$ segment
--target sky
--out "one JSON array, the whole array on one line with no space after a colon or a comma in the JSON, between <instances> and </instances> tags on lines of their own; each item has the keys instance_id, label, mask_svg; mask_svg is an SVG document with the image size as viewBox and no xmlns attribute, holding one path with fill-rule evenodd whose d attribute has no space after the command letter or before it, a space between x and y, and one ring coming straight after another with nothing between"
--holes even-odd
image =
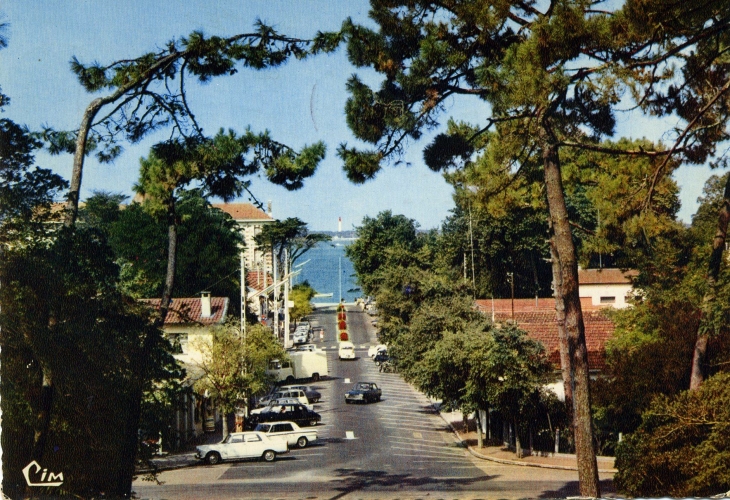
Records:
<instances>
[{"instance_id":1,"label":"sky","mask_svg":"<svg viewBox=\"0 0 730 500\"><path fill-rule=\"evenodd\" d=\"M0 4L0 20L10 24L8 49L0 50L0 87L12 99L2 115L37 131L45 124L57 129L77 129L85 108L95 96L84 91L68 67L73 55L83 63L97 61L104 64L156 50L170 40L200 29L208 35L228 36L251 31L257 18L286 35L307 38L319 31L337 30L347 16L360 23L367 23L368 2L363 0L121 0L7 0ZM350 65L342 48L337 53L289 63L279 68L262 71L242 69L234 76L217 77L205 85L188 85L189 101L205 132L211 135L221 128L242 132L249 126L253 131L269 130L273 138L296 149L321 140L327 145L327 156L302 189L292 192L260 178L253 178L252 191L259 201L272 203L274 218L299 217L313 230L337 231L339 216L345 231L361 224L363 218L387 210L415 219L423 229L438 228L454 206L451 188L440 175L429 170L422 161L422 148L437 130L408 146L403 165L386 167L375 179L359 186L348 182L335 151L340 143L363 146L348 130L343 109L348 95L344 87L349 76L355 72L370 84L377 82L377 75ZM169 136L169 130L153 134L137 145L125 145L125 152L111 164L99 164L92 156L86 161L80 198L84 199L97 190L132 195L132 186L138 177L140 157L146 156L151 146ZM683 167L674 177L682 188L680 218L689 223L709 171L707 167ZM618 135L669 141L661 132L668 127L632 113L618 113ZM443 121L451 114L465 121L479 122L488 109L475 100L449 103ZM70 155L51 157L42 153L37 155L37 163L70 179L72 160Z\"/></svg>"}]
</instances>

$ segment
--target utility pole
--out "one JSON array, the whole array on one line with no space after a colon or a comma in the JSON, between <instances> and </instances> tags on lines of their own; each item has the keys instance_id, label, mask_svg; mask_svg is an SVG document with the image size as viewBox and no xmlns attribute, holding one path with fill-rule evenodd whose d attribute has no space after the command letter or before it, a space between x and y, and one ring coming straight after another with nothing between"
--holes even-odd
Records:
<instances>
[{"instance_id":1,"label":"utility pole","mask_svg":"<svg viewBox=\"0 0 730 500\"><path fill-rule=\"evenodd\" d=\"M278 279L277 260L278 260L274 254L273 247L272 245L272 254L274 282L274 287L273 291L274 295L274 316L273 320L274 330L274 334L278 340L279 330L278 308L279 288L280 284Z\"/></svg>"},{"instance_id":2,"label":"utility pole","mask_svg":"<svg viewBox=\"0 0 730 500\"><path fill-rule=\"evenodd\" d=\"M289 308L289 292L291 280L291 271L288 251L286 248L284 255L285 270L284 270L286 279L284 285L284 347L289 348L290 323Z\"/></svg>"},{"instance_id":3,"label":"utility pole","mask_svg":"<svg viewBox=\"0 0 730 500\"><path fill-rule=\"evenodd\" d=\"M473 288L475 288L475 274L474 251L473 233L472 226L472 219L471 204L470 202L469 213L469 231L470 235L471 257L472 283Z\"/></svg>"},{"instance_id":4,"label":"utility pole","mask_svg":"<svg viewBox=\"0 0 730 500\"><path fill-rule=\"evenodd\" d=\"M241 339L245 346L246 340L246 307L247 309L246 290L247 285L246 282L246 276L245 263L244 252L242 248L240 255L241 281Z\"/></svg>"}]
</instances>

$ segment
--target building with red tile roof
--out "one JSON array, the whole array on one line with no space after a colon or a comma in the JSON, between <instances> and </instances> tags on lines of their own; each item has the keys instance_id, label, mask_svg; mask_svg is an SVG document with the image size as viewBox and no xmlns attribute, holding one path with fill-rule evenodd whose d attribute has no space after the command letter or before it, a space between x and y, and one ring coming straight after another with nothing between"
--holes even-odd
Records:
<instances>
[{"instance_id":1,"label":"building with red tile roof","mask_svg":"<svg viewBox=\"0 0 730 500\"><path fill-rule=\"evenodd\" d=\"M269 203L268 213L250 203L214 203L212 206L230 215L237 224L244 239L245 245L244 257L247 269L262 269L265 268L271 270L272 262L271 251L265 251L258 246L255 241L255 236L260 233L264 225L276 222L271 213L271 206Z\"/></svg>"},{"instance_id":2,"label":"building with red tile roof","mask_svg":"<svg viewBox=\"0 0 730 500\"><path fill-rule=\"evenodd\" d=\"M636 270L623 271L619 269L611 268L604 268L602 269L578 269L579 286L581 299L586 298L590 298L592 305L598 307L611 307L619 309L630 306L629 299L633 289L633 280L638 274Z\"/></svg>"},{"instance_id":3,"label":"building with red tile roof","mask_svg":"<svg viewBox=\"0 0 730 500\"><path fill-rule=\"evenodd\" d=\"M536 304L535 299L514 299L514 319L512 315L512 299L485 299L475 301L477 309L485 314L494 318L495 323L504 323L513 319L519 328L525 331L532 338L542 343L551 362L559 370L560 364L558 333L555 311L555 302L553 298L539 299ZM605 352L606 343L613 335L615 327L605 308L592 306L589 298L582 298L586 343L588 353L589 369L594 372L604 370L606 361Z\"/></svg>"}]
</instances>

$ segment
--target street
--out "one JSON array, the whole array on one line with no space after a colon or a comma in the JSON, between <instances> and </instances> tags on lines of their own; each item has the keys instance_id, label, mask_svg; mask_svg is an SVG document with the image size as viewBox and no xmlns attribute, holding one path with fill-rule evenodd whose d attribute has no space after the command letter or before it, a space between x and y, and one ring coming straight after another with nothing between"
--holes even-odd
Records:
<instances>
[{"instance_id":1,"label":"street","mask_svg":"<svg viewBox=\"0 0 730 500\"><path fill-rule=\"evenodd\" d=\"M377 344L370 316L354 307L349 308L347 320L351 338L357 347L355 360L338 361L334 307L320 310L312 316L312 325L325 327L325 341L317 343L328 352L329 378L310 385L322 393L322 399L314 408L322 417L322 423L316 427L319 434L318 441L304 449L295 449L271 463L252 461L225 463L214 466L199 466L160 473L160 485L137 480L133 487L140 498L196 499L201 498L405 498L430 496L436 498L550 498L578 495L577 472L505 465L477 459L460 445L446 423L433 408L429 400L406 383L396 373L381 373L367 354L367 346ZM344 395L357 381L374 382L383 390L382 401L370 404L345 404Z\"/></svg>"}]
</instances>

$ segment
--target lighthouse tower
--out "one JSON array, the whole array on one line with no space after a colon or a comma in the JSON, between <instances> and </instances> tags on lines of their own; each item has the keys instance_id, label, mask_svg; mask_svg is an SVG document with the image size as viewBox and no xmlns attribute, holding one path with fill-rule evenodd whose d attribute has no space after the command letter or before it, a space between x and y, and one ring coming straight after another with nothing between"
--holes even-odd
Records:
<instances>
[{"instance_id":1,"label":"lighthouse tower","mask_svg":"<svg viewBox=\"0 0 730 500\"><path fill-rule=\"evenodd\" d=\"M338 232L342 232L342 221L341 217L338 217Z\"/></svg>"}]
</instances>

